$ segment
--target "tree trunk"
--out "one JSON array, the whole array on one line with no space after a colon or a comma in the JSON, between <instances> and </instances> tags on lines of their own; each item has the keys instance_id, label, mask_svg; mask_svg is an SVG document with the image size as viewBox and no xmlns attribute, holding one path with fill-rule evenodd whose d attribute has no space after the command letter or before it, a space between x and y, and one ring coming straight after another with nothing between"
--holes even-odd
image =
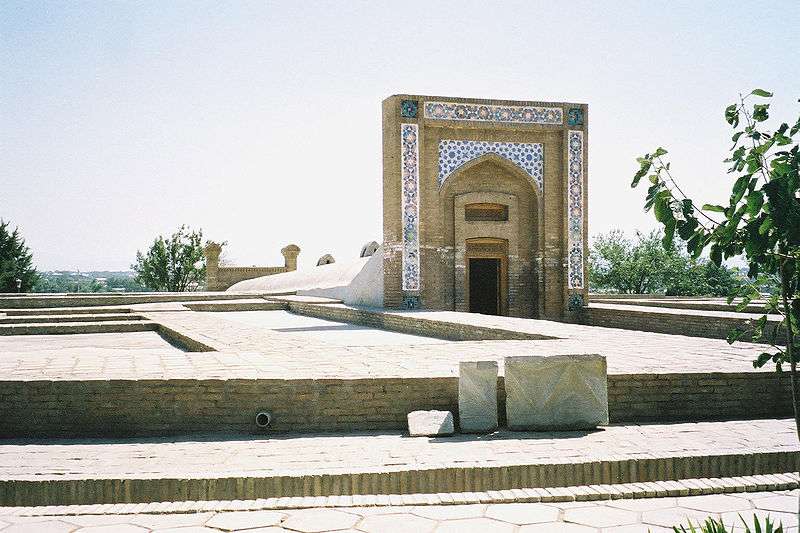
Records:
<instances>
[{"instance_id":1,"label":"tree trunk","mask_svg":"<svg viewBox=\"0 0 800 533\"><path fill-rule=\"evenodd\" d=\"M782 301L785 315L786 329L787 355L790 365L790 376L792 391L792 401L798 439L800 440L800 412L798 409L798 401L800 398L800 378L797 372L797 363L794 351L794 333L792 325L791 316L792 309L789 304L790 283L788 278L787 265L787 261L785 258L781 263L780 273Z\"/></svg>"}]
</instances>

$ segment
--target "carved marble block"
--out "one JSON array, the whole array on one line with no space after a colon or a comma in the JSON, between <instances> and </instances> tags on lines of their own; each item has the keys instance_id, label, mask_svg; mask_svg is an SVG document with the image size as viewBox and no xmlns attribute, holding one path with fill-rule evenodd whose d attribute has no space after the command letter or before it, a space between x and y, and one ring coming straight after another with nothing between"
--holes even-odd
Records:
<instances>
[{"instance_id":1,"label":"carved marble block","mask_svg":"<svg viewBox=\"0 0 800 533\"><path fill-rule=\"evenodd\" d=\"M580 355L526 356L505 358L506 411L508 427L515 430L559 430L592 429L608 423L607 365L605 357L595 354Z\"/></svg>"},{"instance_id":2,"label":"carved marble block","mask_svg":"<svg viewBox=\"0 0 800 533\"><path fill-rule=\"evenodd\" d=\"M459 362L459 392L458 396L459 414L459 425L461 433L486 433L494 431L498 425L497 392L498 362L494 361L478 361L474 362Z\"/></svg>"},{"instance_id":3,"label":"carved marble block","mask_svg":"<svg viewBox=\"0 0 800 533\"><path fill-rule=\"evenodd\" d=\"M453 416L450 411L415 411L408 413L407 418L410 436L441 436L452 435L454 432L454 425Z\"/></svg>"}]
</instances>

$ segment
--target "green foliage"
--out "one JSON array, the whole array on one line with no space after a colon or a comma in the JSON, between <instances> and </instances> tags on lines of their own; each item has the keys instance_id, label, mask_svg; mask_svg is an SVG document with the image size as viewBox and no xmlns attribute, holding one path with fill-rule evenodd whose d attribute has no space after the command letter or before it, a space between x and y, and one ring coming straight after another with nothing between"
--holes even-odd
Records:
<instances>
[{"instance_id":1,"label":"green foliage","mask_svg":"<svg viewBox=\"0 0 800 533\"><path fill-rule=\"evenodd\" d=\"M198 285L204 282L206 265L203 251L202 230L193 231L182 225L177 232L167 239L162 236L157 237L145 255L137 250L136 261L132 268L136 274L136 281L148 289L158 291L181 292L189 290L194 283Z\"/></svg>"},{"instance_id":2,"label":"green foliage","mask_svg":"<svg viewBox=\"0 0 800 533\"><path fill-rule=\"evenodd\" d=\"M144 286L140 285L129 272L113 272L101 271L80 273L64 271L55 271L53 272L40 272L38 281L33 288L33 292L46 293L86 293L109 292L139 292L147 290Z\"/></svg>"},{"instance_id":3,"label":"green foliage","mask_svg":"<svg viewBox=\"0 0 800 533\"><path fill-rule=\"evenodd\" d=\"M0 292L27 292L31 290L38 278L38 273L32 265L32 255L24 240L19 233L17 228L10 232L10 223L0 219ZM20 287L17 286L17 280L20 280Z\"/></svg>"},{"instance_id":4,"label":"green foliage","mask_svg":"<svg viewBox=\"0 0 800 533\"><path fill-rule=\"evenodd\" d=\"M722 265L717 265L704 259L696 259L679 250L675 242L671 242L666 246L662 245L663 235L656 231L646 234L636 233L635 240L628 239L621 230L613 230L608 233L596 237L590 251L589 261L591 286L598 290L637 294L663 294L677 296L725 296L742 284L741 277L734 270Z\"/></svg>"},{"instance_id":5,"label":"green foliage","mask_svg":"<svg viewBox=\"0 0 800 533\"><path fill-rule=\"evenodd\" d=\"M732 533L736 530L733 526L729 529L724 525L723 521L711 518L707 518L705 522L696 526L689 519L688 527L683 525L673 526L674 533ZM782 523L777 525L768 517L765 518L763 525L756 515L753 516L753 524L752 529L741 515L738 515L744 527L743 533L784 533Z\"/></svg>"},{"instance_id":6,"label":"green foliage","mask_svg":"<svg viewBox=\"0 0 800 533\"><path fill-rule=\"evenodd\" d=\"M664 245L668 247L676 234L685 241L688 253L696 258L707 249L713 263L720 266L724 259L742 255L747 259L750 279L763 280L762 274L779 279L781 291L768 301L768 309L781 315L786 334L785 349L772 340L774 352L762 354L754 363L757 368L772 360L780 370L782 363L790 366L795 417L800 437L800 379L797 375L798 335L800 315L800 147L794 137L800 132L800 117L790 126L786 121L773 130L766 129L763 123L769 119L770 104L762 100L773 96L768 90L756 89L725 109L725 119L734 130L728 163L731 182L728 205L705 205L700 209L681 189L671 173L669 162L664 160L667 150L660 148L637 159L640 166L631 183L634 188L646 177L650 184L645 201L645 210L652 209L656 218L664 227ZM752 284L738 289L731 294L731 302L738 297L744 306L760 294ZM763 332L766 315L755 322L755 334ZM733 343L739 336L733 333L728 340ZM751 98L757 100L749 108L747 103ZM767 340L756 334L753 339Z\"/></svg>"}]
</instances>

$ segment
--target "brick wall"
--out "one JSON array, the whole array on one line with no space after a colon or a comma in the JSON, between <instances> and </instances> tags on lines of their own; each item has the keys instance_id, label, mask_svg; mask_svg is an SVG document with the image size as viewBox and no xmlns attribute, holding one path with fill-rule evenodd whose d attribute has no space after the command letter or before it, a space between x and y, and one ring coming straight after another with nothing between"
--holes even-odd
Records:
<instances>
[{"instance_id":1,"label":"brick wall","mask_svg":"<svg viewBox=\"0 0 800 533\"><path fill-rule=\"evenodd\" d=\"M343 431L377 429L405 429L407 412L423 409L449 410L457 415L458 377L413 378L258 380L166 380L10 381L0 382L0 437L107 436L160 435L199 433L256 433L254 417L261 409L273 413L273 432ZM789 377L765 373L722 374L609 375L609 409L612 422L725 419L791 416ZM504 405L505 396L502 377L499 381L499 406ZM500 419L505 419L501 406Z\"/></svg>"},{"instance_id":2,"label":"brick wall","mask_svg":"<svg viewBox=\"0 0 800 533\"><path fill-rule=\"evenodd\" d=\"M635 309L630 306L620 306L619 308L601 307L591 305L585 309L583 323L587 325L642 331L701 337L725 339L731 330L738 327L746 328L747 319L735 316L716 316L712 314L697 314L669 312L662 312L657 309L647 310ZM780 321L771 315L770 320L764 330L766 338L771 338ZM777 337L779 342L785 343L785 334L782 327ZM749 340L751 335L743 335L740 340ZM753 319L757 319L761 315L753 315Z\"/></svg>"}]
</instances>

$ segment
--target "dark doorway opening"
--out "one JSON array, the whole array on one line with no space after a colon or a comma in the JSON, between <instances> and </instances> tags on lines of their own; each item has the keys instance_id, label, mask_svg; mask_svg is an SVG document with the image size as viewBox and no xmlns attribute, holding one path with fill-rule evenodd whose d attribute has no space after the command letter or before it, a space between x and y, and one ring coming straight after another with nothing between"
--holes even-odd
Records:
<instances>
[{"instance_id":1,"label":"dark doorway opening","mask_svg":"<svg viewBox=\"0 0 800 533\"><path fill-rule=\"evenodd\" d=\"M469 311L489 315L500 315L501 273L501 260L494 258L469 258Z\"/></svg>"}]
</instances>

